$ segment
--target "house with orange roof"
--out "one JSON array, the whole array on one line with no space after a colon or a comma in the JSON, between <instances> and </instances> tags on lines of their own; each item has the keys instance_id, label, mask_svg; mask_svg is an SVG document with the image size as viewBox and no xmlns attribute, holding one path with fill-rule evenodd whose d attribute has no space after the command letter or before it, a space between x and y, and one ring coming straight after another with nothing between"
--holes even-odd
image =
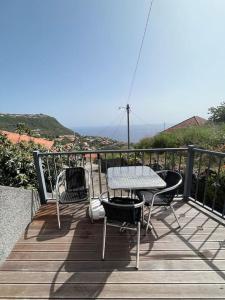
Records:
<instances>
[{"instance_id":1,"label":"house with orange roof","mask_svg":"<svg viewBox=\"0 0 225 300\"><path fill-rule=\"evenodd\" d=\"M207 120L201 117L197 116L194 116L181 122L173 126L168 128L162 132L171 132L177 129L190 127L195 126L200 126L204 125L207 121Z\"/></svg>"},{"instance_id":2,"label":"house with orange roof","mask_svg":"<svg viewBox=\"0 0 225 300\"><path fill-rule=\"evenodd\" d=\"M52 141L42 138L38 138L23 134L22 135L18 134L18 133L1 130L0 129L0 133L6 136L11 142L15 144L21 142L21 141L28 142L32 142L36 144L38 144L48 149L51 149L54 143L54 141Z\"/></svg>"}]
</instances>

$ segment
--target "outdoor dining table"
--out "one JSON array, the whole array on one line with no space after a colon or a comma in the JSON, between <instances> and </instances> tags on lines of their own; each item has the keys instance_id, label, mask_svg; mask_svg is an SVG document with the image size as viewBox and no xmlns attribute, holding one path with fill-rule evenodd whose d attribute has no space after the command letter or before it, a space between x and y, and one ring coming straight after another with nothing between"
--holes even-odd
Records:
<instances>
[{"instance_id":1,"label":"outdoor dining table","mask_svg":"<svg viewBox=\"0 0 225 300\"><path fill-rule=\"evenodd\" d=\"M107 179L108 187L113 190L121 189L122 190L130 190L130 191L142 189L157 189L166 187L165 181L154 171L148 166L123 166L121 167L112 167L108 168L107 173Z\"/></svg>"},{"instance_id":2,"label":"outdoor dining table","mask_svg":"<svg viewBox=\"0 0 225 300\"><path fill-rule=\"evenodd\" d=\"M107 173L107 181L108 187L112 190L128 190L131 194L131 198L134 191L135 195L135 190L152 189L157 189L166 187L166 182L153 170L147 166L124 166L120 167L114 167L108 168ZM144 212L142 212L142 226L146 226L146 222L144 218ZM121 227L121 231L123 231L123 227Z\"/></svg>"}]
</instances>

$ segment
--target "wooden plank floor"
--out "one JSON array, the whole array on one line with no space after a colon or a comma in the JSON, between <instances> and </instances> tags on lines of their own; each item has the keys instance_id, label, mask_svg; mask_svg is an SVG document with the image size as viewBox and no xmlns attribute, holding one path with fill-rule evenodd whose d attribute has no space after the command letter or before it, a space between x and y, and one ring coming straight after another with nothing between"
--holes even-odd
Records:
<instances>
[{"instance_id":1,"label":"wooden plank floor","mask_svg":"<svg viewBox=\"0 0 225 300\"><path fill-rule=\"evenodd\" d=\"M197 298L214 299L225 299L225 227L205 212L188 203L177 201L175 206L182 228L178 229L174 217L169 210L154 209L153 218L153 230L146 235L142 231L140 251L140 271L135 271L135 250L136 238L135 233L125 232L121 233L115 228L109 228L107 232L106 253L106 260L101 262L102 221L91 224L86 215L87 206L83 204L70 205L62 208L62 229L58 231L56 216L55 204L49 204L42 207L33 221L19 240L8 258L0 267L0 299L93 299L97 298L106 299L168 299L193 299Z\"/></svg>"}]
</instances>

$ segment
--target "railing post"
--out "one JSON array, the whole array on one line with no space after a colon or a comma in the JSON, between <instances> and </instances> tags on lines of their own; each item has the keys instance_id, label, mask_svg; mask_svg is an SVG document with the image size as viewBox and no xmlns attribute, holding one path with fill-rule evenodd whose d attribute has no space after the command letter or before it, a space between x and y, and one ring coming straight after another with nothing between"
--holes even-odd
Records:
<instances>
[{"instance_id":1,"label":"railing post","mask_svg":"<svg viewBox=\"0 0 225 300\"><path fill-rule=\"evenodd\" d=\"M46 202L47 195L45 182L43 169L42 164L42 160L39 154L41 152L37 151L33 151L34 162L37 176L38 184L38 190L40 198L41 204L45 204Z\"/></svg>"},{"instance_id":2,"label":"railing post","mask_svg":"<svg viewBox=\"0 0 225 300\"><path fill-rule=\"evenodd\" d=\"M193 173L194 159L194 145L189 145L188 148L188 155L186 168L185 173L184 191L183 197L186 201L191 196L192 178Z\"/></svg>"},{"instance_id":3,"label":"railing post","mask_svg":"<svg viewBox=\"0 0 225 300\"><path fill-rule=\"evenodd\" d=\"M99 183L99 189L100 195L102 193L102 189L101 174L101 155L98 153L97 157L98 161L98 169ZM107 173L107 170L106 171Z\"/></svg>"}]
</instances>

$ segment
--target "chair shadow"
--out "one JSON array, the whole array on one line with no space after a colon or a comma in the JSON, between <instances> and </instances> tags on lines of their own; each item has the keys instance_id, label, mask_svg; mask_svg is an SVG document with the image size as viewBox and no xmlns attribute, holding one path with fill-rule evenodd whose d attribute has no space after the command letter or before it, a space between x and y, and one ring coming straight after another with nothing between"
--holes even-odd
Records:
<instances>
[{"instance_id":1,"label":"chair shadow","mask_svg":"<svg viewBox=\"0 0 225 300\"><path fill-rule=\"evenodd\" d=\"M59 239L60 251L65 253L60 262L58 259L51 282L49 292L49 298L93 298L104 297L105 293L105 288L107 283L118 283L113 274L116 271L130 271L138 272L135 268L136 233L128 231L120 233L118 228L107 227L106 254L105 261L101 261L102 240L103 224L100 220L92 225L86 215L85 209L86 204L75 206L73 210L65 206L62 210L62 228L60 231L57 226L57 219L54 208L49 215L43 213L38 218L38 222L43 222L40 231L35 235L33 229L27 229L27 239L35 237L37 241L44 242L49 241L52 247L59 242L52 243L52 239ZM201 229L196 228L188 238L183 234L184 228L199 217L199 211L183 225L181 229L175 229L173 219L166 219L172 212L163 210L159 211L156 210L153 214L153 218L162 220L166 230L160 233L156 227L145 236L142 229L141 242L140 262L144 265L143 258L151 261L151 255L148 255L154 247L154 243L173 232L192 252L194 254L202 259L204 263L224 279L225 276L213 261L213 257L209 258L208 254L200 251L202 245L196 247L191 238ZM158 250L153 256L152 260L164 259ZM168 251L167 255L167 259L178 259L172 252ZM179 202L174 206L177 211L184 203ZM181 211L183 216L190 210L191 205L186 209ZM185 252L179 258L188 258L190 254ZM213 230L208 234L208 238L213 234ZM158 232L158 236L154 233L154 229ZM53 251L58 252L55 248Z\"/></svg>"},{"instance_id":2,"label":"chair shadow","mask_svg":"<svg viewBox=\"0 0 225 300\"><path fill-rule=\"evenodd\" d=\"M88 225L86 220L79 220L74 231L70 246L67 256L57 271L52 281L49 296L51 298L71 297L72 295L76 298L90 298L95 299L100 295L111 274L115 271L136 271L135 267L135 261L131 261L131 248L130 243L133 239L133 235L126 232L120 233L118 228L107 228L108 234L106 240L106 246L105 259L103 262L101 258L102 246L102 238L103 222L97 222L94 224L89 223ZM66 280L61 284L60 278L63 272L67 272ZM86 226L95 228L86 230Z\"/></svg>"},{"instance_id":3,"label":"chair shadow","mask_svg":"<svg viewBox=\"0 0 225 300\"><path fill-rule=\"evenodd\" d=\"M39 218L34 219L35 221L38 220L38 221L43 223L40 230L37 233L37 229L33 229L33 222L29 224L28 225L25 230L24 234L24 238L25 240L34 239L39 242L51 240L61 237L66 236L70 229L70 225L74 221L72 216L70 215L66 216L67 218L66 226L61 230L58 229L57 219L56 215L50 215L44 214L43 215L37 217ZM57 235L55 234L57 231Z\"/></svg>"},{"instance_id":4,"label":"chair shadow","mask_svg":"<svg viewBox=\"0 0 225 300\"><path fill-rule=\"evenodd\" d=\"M56 259L56 268L51 279L49 294L49 298L97 298L102 292L111 275L115 271L136 271L135 265L136 255L136 233L130 231L120 232L119 228L107 227L106 248L104 262L101 258L102 248L103 222L99 221L92 224L87 216L86 210L87 204L74 205L73 209L66 206L61 207L61 230L58 229L55 207L48 207L36 217L37 227L33 221L27 228L24 235L24 239L33 239L40 242L45 242L49 245L48 252L55 251Z\"/></svg>"},{"instance_id":5,"label":"chair shadow","mask_svg":"<svg viewBox=\"0 0 225 300\"><path fill-rule=\"evenodd\" d=\"M49 210L49 205L45 211L39 214L38 216L34 218L34 221L38 221L43 223L39 232L32 228L33 222L28 225L25 230L24 235L24 239L27 240L36 238L36 241L41 241L39 242L51 240L65 236L69 233L68 232L76 226L76 222L83 216L80 213L85 205L84 204L78 208L75 208L72 214L69 209L69 205L65 205L60 208L61 214L63 214L64 220L63 228L59 229L58 228L57 218L56 213L56 208L54 205Z\"/></svg>"}]
</instances>

